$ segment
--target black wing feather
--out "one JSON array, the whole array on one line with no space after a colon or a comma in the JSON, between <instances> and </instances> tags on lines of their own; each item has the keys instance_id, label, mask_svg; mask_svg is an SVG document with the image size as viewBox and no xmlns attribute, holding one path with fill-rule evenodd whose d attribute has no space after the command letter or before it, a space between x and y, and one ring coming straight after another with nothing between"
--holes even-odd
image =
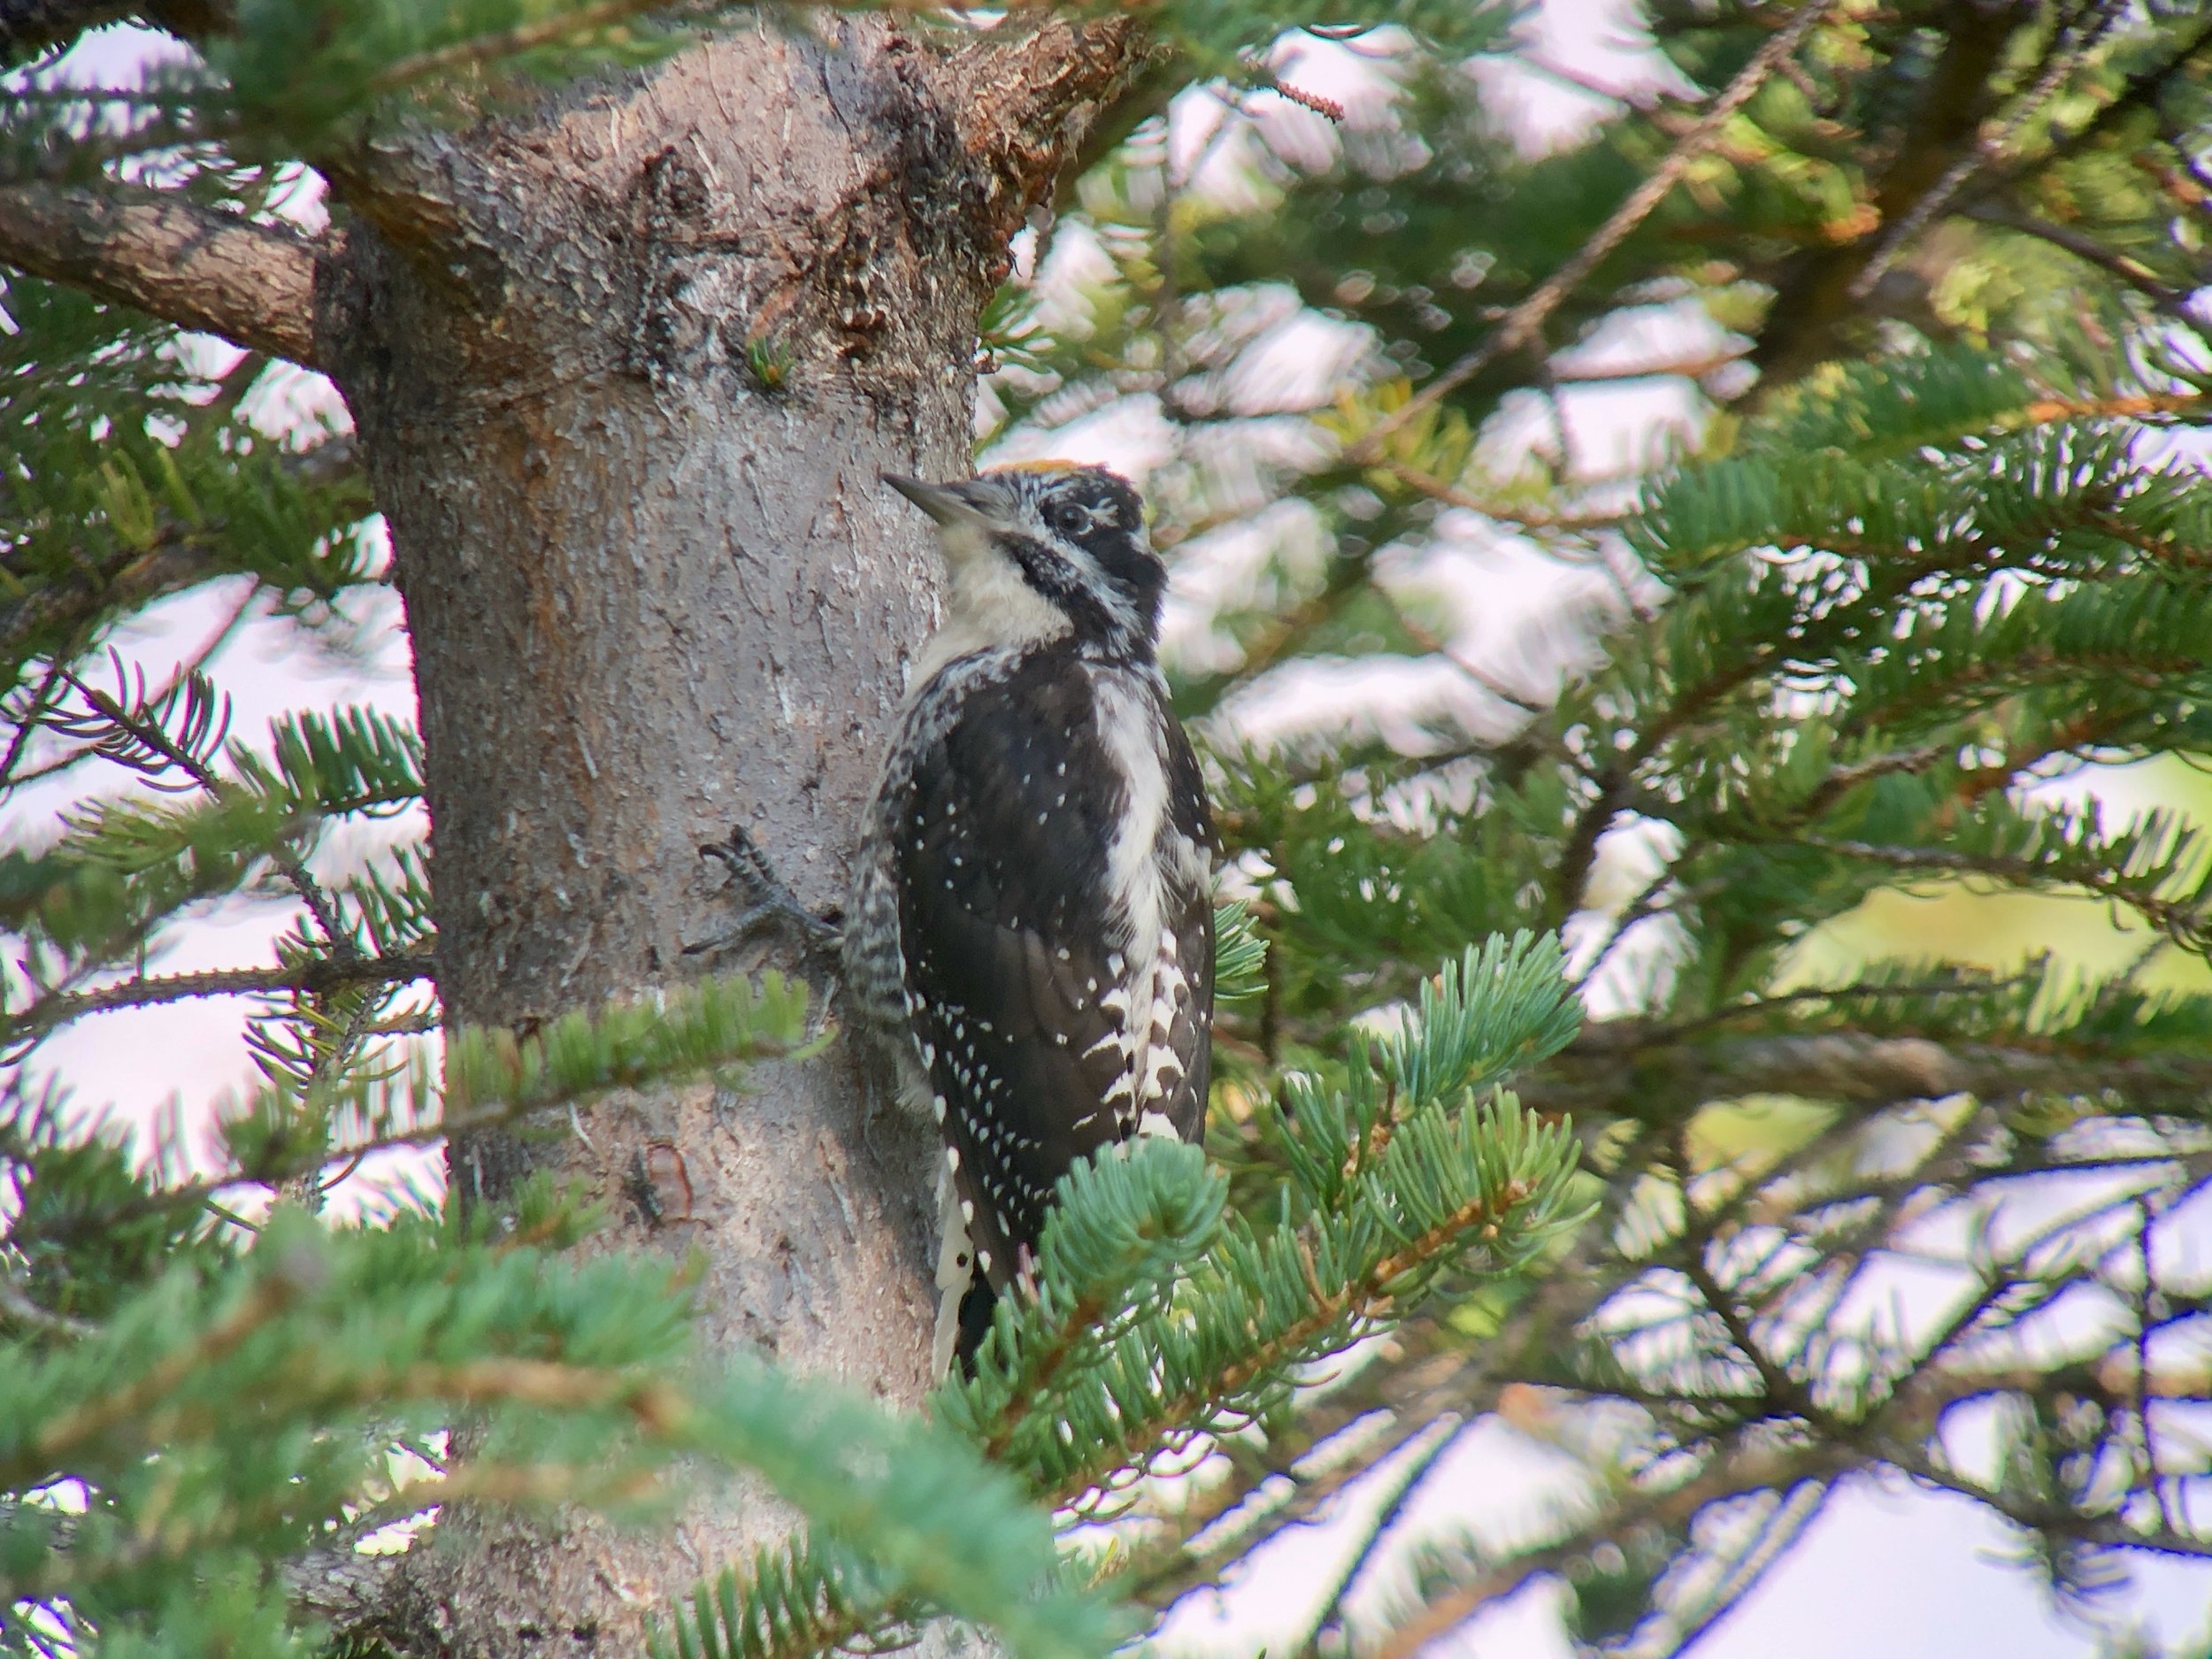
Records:
<instances>
[{"instance_id":1,"label":"black wing feather","mask_svg":"<svg viewBox=\"0 0 2212 1659\"><path fill-rule=\"evenodd\" d=\"M1091 679L1071 650L1034 653L997 684L970 692L958 719L915 768L898 847L897 879L910 1022L945 1110L946 1141L958 1154L957 1190L973 1207L969 1235L994 1286L1011 1283L1040 1235L1057 1179L1076 1161L1124 1137L1129 1128L1104 1102L1125 1067L1122 1016L1100 1002L1115 984L1116 941L1107 914L1106 852L1124 804L1122 780L1098 742ZM1188 1006L1179 1010L1177 1043L1186 1075L1167 1110L1179 1131L1192 1139L1203 1118L1211 989L1211 910L1202 883L1194 905L1179 892L1169 923L1194 970ZM1187 788L1203 825L1203 792L1194 759L1176 786L1173 818L1180 823ZM1179 728L1168 721L1171 739L1188 756Z\"/></svg>"}]
</instances>

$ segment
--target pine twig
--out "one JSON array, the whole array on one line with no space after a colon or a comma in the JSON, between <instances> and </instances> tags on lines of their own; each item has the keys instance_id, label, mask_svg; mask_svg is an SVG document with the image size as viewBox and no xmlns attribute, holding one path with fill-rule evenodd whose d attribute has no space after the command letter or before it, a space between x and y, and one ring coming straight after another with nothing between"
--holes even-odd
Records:
<instances>
[{"instance_id":1,"label":"pine twig","mask_svg":"<svg viewBox=\"0 0 2212 1659\"><path fill-rule=\"evenodd\" d=\"M96 1013L120 1009L150 1007L178 1001L207 997L294 993L320 994L346 985L404 982L435 978L434 959L423 956L317 958L293 967L220 970L163 976L141 976L92 991L40 1002L4 1021L10 1041Z\"/></svg>"},{"instance_id":2,"label":"pine twig","mask_svg":"<svg viewBox=\"0 0 2212 1659\"><path fill-rule=\"evenodd\" d=\"M1816 26L1836 9L1839 0L1807 0L1789 23L1767 41L1662 162L1567 262L1510 311L1485 340L1376 425L1347 452L1346 461L1356 465L1373 465L1388 438L1499 359L1534 341L1553 311L1658 206L1694 162L1717 142L1729 119L1747 103L1784 59L1796 51Z\"/></svg>"},{"instance_id":3,"label":"pine twig","mask_svg":"<svg viewBox=\"0 0 2212 1659\"><path fill-rule=\"evenodd\" d=\"M1987 875L2016 887L2030 887L2047 882L2078 887L2134 909L2150 923L2181 941L2201 941L2212 935L2212 918L2186 906L2138 889L2119 878L2097 871L2047 867L2031 860L1942 848L1901 846L1801 835L1794 845L1904 870L1922 870Z\"/></svg>"},{"instance_id":4,"label":"pine twig","mask_svg":"<svg viewBox=\"0 0 2212 1659\"><path fill-rule=\"evenodd\" d=\"M28 1295L12 1278L0 1272L0 1324L11 1323L50 1334L77 1337L89 1334L97 1328L88 1323L42 1308Z\"/></svg>"},{"instance_id":5,"label":"pine twig","mask_svg":"<svg viewBox=\"0 0 2212 1659\"><path fill-rule=\"evenodd\" d=\"M1310 1634L1292 1651L1302 1654L1315 1654L1322 1639L1333 1628L1341 1631L1345 1601L1427 1479L1464 1435L1469 1422L1455 1416L1445 1419L1447 1426L1429 1444L1412 1455L1389 1487L1373 1519L1366 1526L1362 1541L1343 1567L1312 1624ZM1424 1431L1434 1425L1424 1424Z\"/></svg>"},{"instance_id":6,"label":"pine twig","mask_svg":"<svg viewBox=\"0 0 2212 1659\"><path fill-rule=\"evenodd\" d=\"M1401 1247L1336 1293L1315 1294L1310 1309L1267 1341L1229 1365L1202 1397L1187 1394L1162 1402L1148 1421L1132 1424L1126 1439L1118 1445L1099 1447L1090 1461L1079 1464L1048 1495L1056 1508L1072 1504L1120 1469L1144 1469L1158 1453L1202 1430L1219 1410L1221 1401L1233 1401L1271 1371L1296 1360L1306 1348L1344 1322L1355 1326L1387 1317L1399 1297L1390 1287L1440 1259L1477 1228L1523 1202L1528 1195L1517 1186L1508 1186L1496 1207L1477 1196L1424 1232L1405 1238Z\"/></svg>"},{"instance_id":7,"label":"pine twig","mask_svg":"<svg viewBox=\"0 0 2212 1659\"><path fill-rule=\"evenodd\" d=\"M65 669L63 675L98 713L190 776L208 795L219 801L228 796L233 787L195 755L173 741L157 721L136 718L114 699ZM270 856L302 898L336 959L351 962L360 955L329 896L295 851L280 842L270 849Z\"/></svg>"},{"instance_id":8,"label":"pine twig","mask_svg":"<svg viewBox=\"0 0 2212 1659\"><path fill-rule=\"evenodd\" d=\"M1644 1525L1681 1526L1709 1505L1753 1492L1831 1479L1847 1465L1847 1452L1836 1446L1816 1446L1783 1455L1762 1446L1739 1446L1683 1485L1658 1493L1631 1492L1550 1544L1532 1548L1437 1594L1388 1633L1374 1650L1371 1659L1413 1659L1433 1640L1453 1631L1486 1606L1510 1595L1537 1576L1567 1567L1599 1544Z\"/></svg>"}]
</instances>

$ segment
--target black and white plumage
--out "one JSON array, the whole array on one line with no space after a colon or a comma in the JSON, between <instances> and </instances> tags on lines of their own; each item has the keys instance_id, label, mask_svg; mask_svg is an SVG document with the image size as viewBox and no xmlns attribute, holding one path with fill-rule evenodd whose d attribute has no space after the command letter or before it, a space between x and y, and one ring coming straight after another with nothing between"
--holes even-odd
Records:
<instances>
[{"instance_id":1,"label":"black and white plumage","mask_svg":"<svg viewBox=\"0 0 2212 1659\"><path fill-rule=\"evenodd\" d=\"M935 1117L945 1145L936 1369L940 1375L987 1331L992 1299L1027 1273L1057 1179L1080 1158L1145 1133L1200 1137L1207 1097L1212 995L1211 824L1202 774L1154 662L1165 569L1150 548L1134 489L1102 468L1059 466L999 470L948 487L887 480L938 521L950 578L944 625L924 649L864 836L842 943L849 1011L890 1046L905 1101Z\"/></svg>"}]
</instances>

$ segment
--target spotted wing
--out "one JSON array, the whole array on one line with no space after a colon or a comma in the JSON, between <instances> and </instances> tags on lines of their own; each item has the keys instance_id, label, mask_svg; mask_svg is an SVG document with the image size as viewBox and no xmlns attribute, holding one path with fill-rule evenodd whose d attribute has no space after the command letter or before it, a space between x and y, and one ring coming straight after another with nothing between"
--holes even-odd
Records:
<instances>
[{"instance_id":1,"label":"spotted wing","mask_svg":"<svg viewBox=\"0 0 2212 1659\"><path fill-rule=\"evenodd\" d=\"M1107 852L1122 804L1118 772L1097 744L1091 682L1072 652L1036 653L995 685L972 689L956 720L917 765L896 842L899 910L910 1020L942 1109L947 1143L957 1158L954 1185L979 1264L991 1284L1003 1288L1038 1240L1057 1179L1076 1161L1121 1137L1109 1098L1130 1064L1130 1052L1107 916Z\"/></svg>"}]
</instances>

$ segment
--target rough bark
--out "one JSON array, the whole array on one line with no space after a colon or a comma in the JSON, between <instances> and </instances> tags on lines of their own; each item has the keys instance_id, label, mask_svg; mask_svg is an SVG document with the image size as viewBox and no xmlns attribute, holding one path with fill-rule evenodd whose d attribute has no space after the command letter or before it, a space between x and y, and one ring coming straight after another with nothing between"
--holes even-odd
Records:
<instances>
[{"instance_id":1,"label":"rough bark","mask_svg":"<svg viewBox=\"0 0 2212 1659\"><path fill-rule=\"evenodd\" d=\"M741 822L809 904L833 904L910 654L932 618L938 572L920 521L877 482L881 471L945 476L968 465L977 311L1006 268L1008 243L1085 124L1134 65L1140 37L1124 24L978 35L862 19L825 19L809 34L761 20L621 80L574 88L463 133L410 133L330 166L348 227L319 277L318 338L353 411L408 609L426 749L442 994L452 1020L524 1027L570 1008L644 994L690 969L682 949L730 918L696 847ZM497 1204L526 1169L549 1163L611 1204L617 1242L703 1254L707 1335L910 1406L923 1390L929 1317L926 1131L895 1118L842 1051L756 1072L737 1098L704 1086L603 1104L556 1140L475 1139L450 1154L456 1202ZM383 1632L404 1651L498 1655L634 1647L640 1614L781 1526L772 1504L701 1503L670 1536L622 1538L579 1524L556 1540L516 1524L449 1516L387 1609Z\"/></svg>"},{"instance_id":2,"label":"rough bark","mask_svg":"<svg viewBox=\"0 0 2212 1659\"><path fill-rule=\"evenodd\" d=\"M313 366L322 366L312 333L315 244L296 233L200 205L176 193L106 188L96 191L42 184L0 185L0 262L239 344Z\"/></svg>"}]
</instances>

